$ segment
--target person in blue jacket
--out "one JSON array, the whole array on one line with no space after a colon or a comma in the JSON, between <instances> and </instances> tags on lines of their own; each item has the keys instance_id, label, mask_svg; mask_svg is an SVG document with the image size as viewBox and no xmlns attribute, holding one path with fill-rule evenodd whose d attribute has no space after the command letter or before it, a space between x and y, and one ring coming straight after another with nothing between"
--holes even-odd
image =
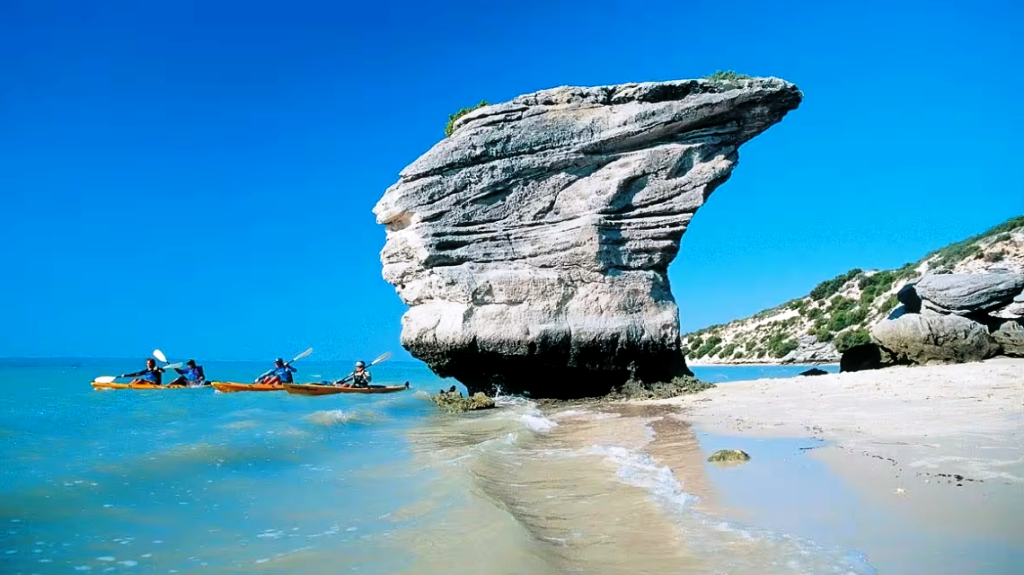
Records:
<instances>
[{"instance_id":1,"label":"person in blue jacket","mask_svg":"<svg viewBox=\"0 0 1024 575\"><path fill-rule=\"evenodd\" d=\"M180 376L167 385L174 386L183 386L194 387L201 386L206 384L205 374L202 366L198 366L194 360L190 359L186 364L186 369L179 369L175 368L175 370Z\"/></svg>"},{"instance_id":2,"label":"person in blue jacket","mask_svg":"<svg viewBox=\"0 0 1024 575\"><path fill-rule=\"evenodd\" d=\"M275 367L256 378L255 383L260 383L270 385L280 385L283 383L293 383L292 373L298 371L289 364L285 363L282 358L275 359Z\"/></svg>"},{"instance_id":3,"label":"person in blue jacket","mask_svg":"<svg viewBox=\"0 0 1024 575\"><path fill-rule=\"evenodd\" d=\"M146 369L138 372L118 375L121 378L133 377L138 379L133 379L130 384L148 384L161 385L162 379L163 369L158 367L154 359L150 358L146 360Z\"/></svg>"}]
</instances>

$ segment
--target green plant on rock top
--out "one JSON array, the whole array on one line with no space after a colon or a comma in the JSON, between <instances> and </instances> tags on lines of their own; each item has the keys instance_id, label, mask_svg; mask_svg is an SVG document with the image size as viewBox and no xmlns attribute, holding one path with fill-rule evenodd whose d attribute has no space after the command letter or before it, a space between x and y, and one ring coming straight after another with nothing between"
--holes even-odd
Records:
<instances>
[{"instance_id":1,"label":"green plant on rock top","mask_svg":"<svg viewBox=\"0 0 1024 575\"><path fill-rule=\"evenodd\" d=\"M839 352L842 353L855 346L870 343L870 336L868 331L862 328L845 331L835 337L834 345Z\"/></svg>"},{"instance_id":2,"label":"green plant on rock top","mask_svg":"<svg viewBox=\"0 0 1024 575\"><path fill-rule=\"evenodd\" d=\"M775 358L782 358L797 348L798 344L794 338L787 338L783 333L776 333L770 337L767 343L768 353Z\"/></svg>"},{"instance_id":3,"label":"green plant on rock top","mask_svg":"<svg viewBox=\"0 0 1024 575\"><path fill-rule=\"evenodd\" d=\"M473 107L463 108L454 114L449 115L448 122L445 129L445 133L446 137L450 137L454 130L454 123L463 116L475 110L489 105L489 103L483 100Z\"/></svg>"},{"instance_id":4,"label":"green plant on rock top","mask_svg":"<svg viewBox=\"0 0 1024 575\"><path fill-rule=\"evenodd\" d=\"M734 82L742 80L750 79L751 77L747 75L737 73L731 70L724 71L719 70L703 78L713 82Z\"/></svg>"}]
</instances>

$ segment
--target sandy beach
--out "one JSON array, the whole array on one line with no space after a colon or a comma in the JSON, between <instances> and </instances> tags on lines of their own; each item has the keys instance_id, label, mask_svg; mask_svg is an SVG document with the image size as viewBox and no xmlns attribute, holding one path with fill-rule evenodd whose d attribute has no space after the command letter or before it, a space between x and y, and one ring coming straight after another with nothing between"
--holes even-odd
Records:
<instances>
[{"instance_id":1,"label":"sandy beach","mask_svg":"<svg viewBox=\"0 0 1024 575\"><path fill-rule=\"evenodd\" d=\"M835 541L863 551L880 573L1017 573L1024 567L1024 360L998 358L981 363L924 367L905 367L863 372L727 383L699 395L638 403L651 409L673 408L667 418L695 429L704 455L718 448L741 448L751 453L751 462L723 470L706 463L707 479L690 486L714 503L714 512L743 518L764 526Z\"/></svg>"}]
</instances>

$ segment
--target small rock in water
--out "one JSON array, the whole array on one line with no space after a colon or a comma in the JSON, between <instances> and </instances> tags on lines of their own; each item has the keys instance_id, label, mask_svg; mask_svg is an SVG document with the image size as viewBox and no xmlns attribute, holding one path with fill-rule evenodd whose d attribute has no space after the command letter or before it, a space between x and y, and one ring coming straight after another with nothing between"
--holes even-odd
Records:
<instances>
[{"instance_id":1,"label":"small rock in water","mask_svg":"<svg viewBox=\"0 0 1024 575\"><path fill-rule=\"evenodd\" d=\"M711 454L707 459L708 462L741 462L750 460L750 455L741 450L730 449L728 450L720 450Z\"/></svg>"},{"instance_id":2,"label":"small rock in water","mask_svg":"<svg viewBox=\"0 0 1024 575\"><path fill-rule=\"evenodd\" d=\"M478 392L468 398L463 397L462 393L455 390L454 386L448 391L439 391L437 395L431 396L431 400L449 413L458 413L475 410L494 408L495 406L493 399L487 396L483 392Z\"/></svg>"},{"instance_id":3,"label":"small rock in water","mask_svg":"<svg viewBox=\"0 0 1024 575\"><path fill-rule=\"evenodd\" d=\"M812 376L825 375L829 372L818 368L813 368L800 373L799 376Z\"/></svg>"}]
</instances>

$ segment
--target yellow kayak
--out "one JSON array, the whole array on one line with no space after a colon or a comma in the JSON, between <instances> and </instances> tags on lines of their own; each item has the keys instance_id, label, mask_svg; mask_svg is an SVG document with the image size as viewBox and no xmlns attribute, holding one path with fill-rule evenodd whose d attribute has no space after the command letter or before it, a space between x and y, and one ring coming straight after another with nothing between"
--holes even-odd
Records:
<instances>
[{"instance_id":1,"label":"yellow kayak","mask_svg":"<svg viewBox=\"0 0 1024 575\"><path fill-rule=\"evenodd\" d=\"M249 383L227 382L219 382L215 381L210 384L217 390L224 393L251 391L281 391L286 388L282 385L273 385Z\"/></svg>"},{"instance_id":2,"label":"yellow kayak","mask_svg":"<svg viewBox=\"0 0 1024 575\"><path fill-rule=\"evenodd\" d=\"M191 389L190 387L177 385L159 385L147 383L142 384L120 383L111 383L92 381L91 386L95 389L135 389L139 390L144 389ZM207 386L197 386L200 387L209 387Z\"/></svg>"},{"instance_id":3,"label":"yellow kayak","mask_svg":"<svg viewBox=\"0 0 1024 575\"><path fill-rule=\"evenodd\" d=\"M382 393L391 393L409 389L408 381L405 385L357 387L338 386L321 384L284 384L284 387L289 394L313 396L330 395L344 393L377 394Z\"/></svg>"}]
</instances>

